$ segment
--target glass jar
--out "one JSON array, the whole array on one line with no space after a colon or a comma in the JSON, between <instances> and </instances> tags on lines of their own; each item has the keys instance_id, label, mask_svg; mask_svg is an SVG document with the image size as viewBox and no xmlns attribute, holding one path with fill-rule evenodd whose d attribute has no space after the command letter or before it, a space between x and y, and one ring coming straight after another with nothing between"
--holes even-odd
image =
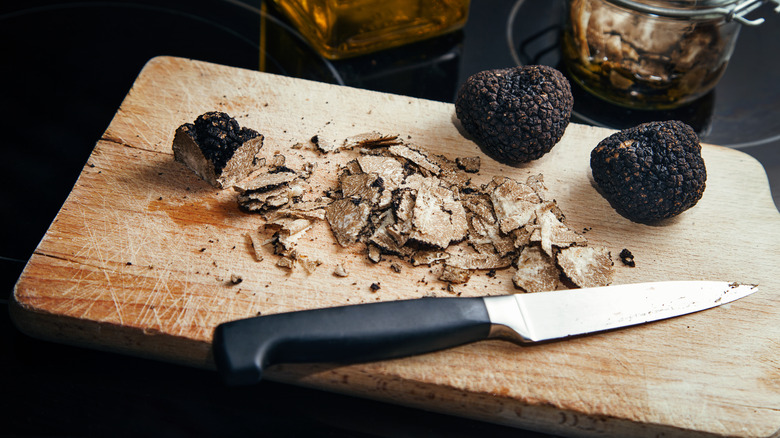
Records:
<instances>
[{"instance_id":1,"label":"glass jar","mask_svg":"<svg viewBox=\"0 0 780 438\"><path fill-rule=\"evenodd\" d=\"M623 106L642 109L671 109L690 102L704 95L714 87L724 72L735 45L741 24L757 25L764 20L747 20L744 16L762 4L762 0L567 0L566 17L562 42L563 61L572 79L594 95Z\"/></svg>"},{"instance_id":2,"label":"glass jar","mask_svg":"<svg viewBox=\"0 0 780 438\"><path fill-rule=\"evenodd\" d=\"M467 20L470 0L274 0L275 4L280 8L300 32L321 55L331 60L349 57L398 46L447 33L463 27Z\"/></svg>"}]
</instances>

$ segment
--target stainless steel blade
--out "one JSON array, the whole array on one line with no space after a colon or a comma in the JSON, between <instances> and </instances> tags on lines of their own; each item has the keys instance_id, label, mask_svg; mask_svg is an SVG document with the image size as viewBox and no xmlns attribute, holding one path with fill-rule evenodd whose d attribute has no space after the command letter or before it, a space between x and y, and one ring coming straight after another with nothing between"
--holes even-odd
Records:
<instances>
[{"instance_id":1,"label":"stainless steel blade","mask_svg":"<svg viewBox=\"0 0 780 438\"><path fill-rule=\"evenodd\" d=\"M488 297L484 298L493 328L490 336L510 338L523 342L536 342L624 327L682 315L718 306L752 294L758 290L757 285L746 285L716 281L668 281L555 291L538 293Z\"/></svg>"}]
</instances>

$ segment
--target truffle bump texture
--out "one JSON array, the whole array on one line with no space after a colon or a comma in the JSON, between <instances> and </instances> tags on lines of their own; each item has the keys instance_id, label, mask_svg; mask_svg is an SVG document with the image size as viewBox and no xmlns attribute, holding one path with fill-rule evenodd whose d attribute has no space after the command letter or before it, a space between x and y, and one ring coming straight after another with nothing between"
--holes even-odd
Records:
<instances>
[{"instance_id":1,"label":"truffle bump texture","mask_svg":"<svg viewBox=\"0 0 780 438\"><path fill-rule=\"evenodd\" d=\"M455 103L456 115L467 132L488 155L500 162L511 165L517 165L537 159L548 152L560 141L570 120L573 104L570 84L561 72L551 67L540 65L533 65L503 69L482 71L469 77L459 90Z\"/></svg>"},{"instance_id":2,"label":"truffle bump texture","mask_svg":"<svg viewBox=\"0 0 780 438\"><path fill-rule=\"evenodd\" d=\"M706 183L706 169L701 153L699 138L690 126L680 121L662 121L646 123L620 131L602 140L591 152L591 169L593 177L605 197L619 213L636 222L650 223L676 216L694 206L702 198Z\"/></svg>"}]
</instances>

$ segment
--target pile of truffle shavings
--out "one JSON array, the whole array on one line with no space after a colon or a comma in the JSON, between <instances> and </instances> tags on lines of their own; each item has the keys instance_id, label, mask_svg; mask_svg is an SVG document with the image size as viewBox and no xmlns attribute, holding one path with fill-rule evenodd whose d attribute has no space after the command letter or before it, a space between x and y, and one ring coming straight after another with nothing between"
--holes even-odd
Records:
<instances>
[{"instance_id":1,"label":"pile of truffle shavings","mask_svg":"<svg viewBox=\"0 0 780 438\"><path fill-rule=\"evenodd\" d=\"M297 170L287 167L285 155L276 154L266 163L262 157L257 164L258 169L246 178L233 186L238 193L238 203L241 210L262 214L266 224L260 229L247 234L257 261L264 261L262 246L267 245L273 246L273 252L277 257L276 265L291 270L298 266L303 267L308 273L312 273L322 264L321 260L302 253L297 249L297 241L313 227L314 223L325 219L325 208L332 200L322 197L312 200L304 201L303 195L311 191L309 180L316 168L316 162L306 162ZM270 234L272 238L264 238Z\"/></svg>"},{"instance_id":2,"label":"pile of truffle shavings","mask_svg":"<svg viewBox=\"0 0 780 438\"><path fill-rule=\"evenodd\" d=\"M241 184L239 198L243 209L264 212L268 227L278 230L270 242L285 261L277 263L283 266L301 262L300 255L295 253L295 240L309 229L313 221L325 218L339 246L348 247L363 245L369 260L377 264L386 256L396 257L413 266L440 266L439 279L450 284L464 284L475 272L514 268L513 284L524 292L538 292L573 286L590 287L607 285L612 281L613 265L609 249L598 246L589 246L585 237L566 226L564 216L555 201L550 199L541 175L532 175L524 183L507 177L496 177L486 185L474 186L471 182L472 176L479 172L480 157L463 157L452 160L442 155L432 154L393 135L367 133L348 138L338 144L326 143L314 136L312 142L322 154L351 150L357 156L339 169L338 184L315 202L303 202L296 197L296 186L307 179L298 172L272 167ZM399 265L393 261L394 270L399 271ZM333 273L343 277L345 272Z\"/></svg>"}]
</instances>

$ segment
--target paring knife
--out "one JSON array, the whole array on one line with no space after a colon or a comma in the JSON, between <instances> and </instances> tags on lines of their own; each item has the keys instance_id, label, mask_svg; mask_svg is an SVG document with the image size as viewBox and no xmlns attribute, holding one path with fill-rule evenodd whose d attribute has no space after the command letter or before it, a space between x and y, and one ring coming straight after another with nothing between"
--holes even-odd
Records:
<instances>
[{"instance_id":1,"label":"paring knife","mask_svg":"<svg viewBox=\"0 0 780 438\"><path fill-rule=\"evenodd\" d=\"M265 367L281 363L303 363L328 362L351 363L396 358L439 350L490 338L502 338L521 343L532 343L609 330L677 316L703 310L733 301L756 292L758 286L714 281L671 281L475 298L428 298L372 303L259 316L221 324L215 330L213 348L217 368L226 383L235 385L259 382Z\"/></svg>"}]
</instances>

